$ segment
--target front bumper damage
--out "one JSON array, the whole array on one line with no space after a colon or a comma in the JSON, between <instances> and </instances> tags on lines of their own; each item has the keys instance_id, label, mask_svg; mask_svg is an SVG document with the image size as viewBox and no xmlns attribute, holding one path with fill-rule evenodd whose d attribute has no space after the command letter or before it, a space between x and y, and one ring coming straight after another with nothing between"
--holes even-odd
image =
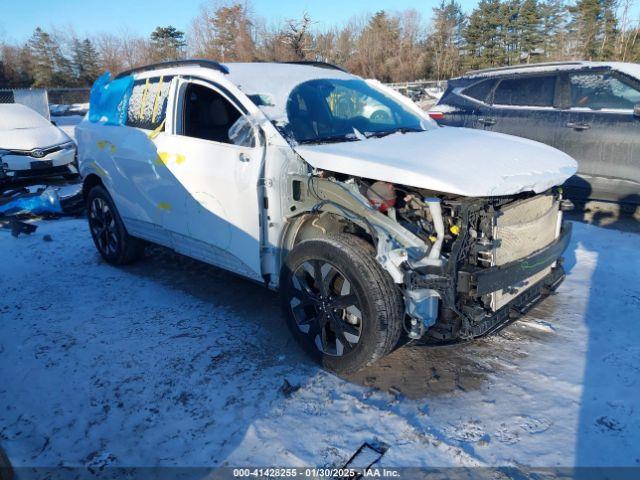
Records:
<instances>
[{"instance_id":1,"label":"front bumper damage","mask_svg":"<svg viewBox=\"0 0 640 480\"><path fill-rule=\"evenodd\" d=\"M481 296L499 290L507 289L521 282L552 265L559 259L567 247L571 236L571 224L564 221L559 237L552 243L541 250L537 251L526 257L512 262L505 265L482 269L478 268L474 269L466 268L458 271L457 291L460 293Z\"/></svg>"},{"instance_id":2,"label":"front bumper damage","mask_svg":"<svg viewBox=\"0 0 640 480\"><path fill-rule=\"evenodd\" d=\"M547 246L525 257L504 265L487 268L482 268L466 265L456 270L455 262L451 262L441 272L436 272L432 269L419 269L407 273L406 283L409 292L426 291L436 292L444 308L434 323L431 318L422 318L427 324L429 336L437 340L472 339L494 332L525 313L555 290L565 277L562 255L569 243L571 236L571 224L564 221L558 238ZM529 285L509 302L494 311L481 306L480 298L496 291L508 291L545 270L549 272L533 284ZM451 321L453 315L458 317L456 322ZM425 304L424 309L433 307Z\"/></svg>"},{"instance_id":3,"label":"front bumper damage","mask_svg":"<svg viewBox=\"0 0 640 480\"><path fill-rule=\"evenodd\" d=\"M545 209L539 209L536 203L529 210L532 220L527 226L535 228L538 221L546 221L550 237L541 240L545 246L519 258L518 249L512 250L515 260L493 266L482 265L471 260L478 252L471 247L481 229L491 231L491 225L508 230L512 225L501 225L507 205L523 204L541 196L500 200L494 205L486 199L470 199L458 203L457 214L460 232L444 257L441 253L439 237L444 233L438 218L441 206L438 199L424 199L434 220L437 236L430 246L394 220L373 208L352 183L323 178L299 176L300 185L309 184L309 189L300 200L306 212L331 214L357 224L375 240L378 261L402 289L407 317L406 330L410 338L418 339L426 335L440 341L465 340L485 335L500 328L529 309L557 288L565 276L561 257L571 238L571 225L561 220L559 198L548 192L540 204L546 203ZM526 231L522 241L533 240ZM499 291L500 302L491 301ZM494 244L499 248L500 240Z\"/></svg>"}]
</instances>

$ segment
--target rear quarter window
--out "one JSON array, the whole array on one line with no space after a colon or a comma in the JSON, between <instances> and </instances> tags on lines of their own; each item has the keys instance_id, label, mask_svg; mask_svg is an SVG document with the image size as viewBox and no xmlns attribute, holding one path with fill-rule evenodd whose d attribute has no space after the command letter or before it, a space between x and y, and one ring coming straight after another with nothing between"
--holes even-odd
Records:
<instances>
[{"instance_id":1,"label":"rear quarter window","mask_svg":"<svg viewBox=\"0 0 640 480\"><path fill-rule=\"evenodd\" d=\"M154 78L135 80L128 107L126 125L133 127L153 130L159 127L166 118L166 113L168 97L172 77L156 77Z\"/></svg>"},{"instance_id":2,"label":"rear quarter window","mask_svg":"<svg viewBox=\"0 0 640 480\"><path fill-rule=\"evenodd\" d=\"M490 94L494 87L497 80L492 79L488 79L483 81L477 82L463 90L463 94L467 96L482 102L487 102Z\"/></svg>"},{"instance_id":3,"label":"rear quarter window","mask_svg":"<svg viewBox=\"0 0 640 480\"><path fill-rule=\"evenodd\" d=\"M495 91L493 102L495 105L516 106L552 107L554 103L556 76L537 76L533 77L504 79L500 81Z\"/></svg>"}]
</instances>

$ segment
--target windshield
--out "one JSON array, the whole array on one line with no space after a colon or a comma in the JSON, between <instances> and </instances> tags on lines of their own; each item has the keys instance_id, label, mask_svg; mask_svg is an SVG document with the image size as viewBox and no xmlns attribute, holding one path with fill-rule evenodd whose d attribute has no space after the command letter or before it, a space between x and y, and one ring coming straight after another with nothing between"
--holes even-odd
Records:
<instances>
[{"instance_id":1,"label":"windshield","mask_svg":"<svg viewBox=\"0 0 640 480\"><path fill-rule=\"evenodd\" d=\"M286 105L288 123L280 127L284 134L299 143L314 143L352 141L374 136L381 136L397 132L424 131L422 119L417 115L409 111L400 103L372 87L362 80L326 79L317 79L302 83L291 92Z\"/></svg>"}]
</instances>

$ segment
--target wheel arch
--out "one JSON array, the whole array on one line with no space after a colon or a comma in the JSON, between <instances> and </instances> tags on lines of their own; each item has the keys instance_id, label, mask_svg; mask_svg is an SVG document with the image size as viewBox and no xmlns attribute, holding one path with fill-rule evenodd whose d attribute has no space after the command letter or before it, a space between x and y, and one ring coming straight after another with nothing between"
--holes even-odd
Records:
<instances>
[{"instance_id":1,"label":"wheel arch","mask_svg":"<svg viewBox=\"0 0 640 480\"><path fill-rule=\"evenodd\" d=\"M85 201L87 200L89 193L94 186L100 185L104 186L102 179L96 174L92 173L88 175L83 179L82 194Z\"/></svg>"},{"instance_id":2,"label":"wheel arch","mask_svg":"<svg viewBox=\"0 0 640 480\"><path fill-rule=\"evenodd\" d=\"M284 232L282 244L282 249L288 251L301 242L308 239L332 234L343 233L348 233L358 237L375 246L375 243L369 232L362 226L343 215L331 212L320 211L318 212L305 212L291 219Z\"/></svg>"}]
</instances>

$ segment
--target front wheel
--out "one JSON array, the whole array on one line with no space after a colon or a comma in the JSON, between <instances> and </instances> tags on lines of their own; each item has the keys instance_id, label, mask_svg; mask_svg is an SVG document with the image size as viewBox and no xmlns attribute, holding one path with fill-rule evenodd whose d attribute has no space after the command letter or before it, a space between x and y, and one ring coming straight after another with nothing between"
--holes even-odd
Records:
<instances>
[{"instance_id":1,"label":"front wheel","mask_svg":"<svg viewBox=\"0 0 640 480\"><path fill-rule=\"evenodd\" d=\"M369 365L392 350L398 342L401 333L404 313L402 298L398 289L388 274L375 259L373 248L366 242L352 235L341 234L327 237L306 240L295 246L286 258L280 278L282 307L288 326L296 340L311 357L327 369L342 374L352 373Z\"/></svg>"},{"instance_id":2,"label":"front wheel","mask_svg":"<svg viewBox=\"0 0 640 480\"><path fill-rule=\"evenodd\" d=\"M128 235L111 197L103 186L97 185L92 188L87 197L87 212L90 230L95 246L104 260L113 265L123 265L131 263L142 256L144 249L144 245L142 241Z\"/></svg>"}]
</instances>

